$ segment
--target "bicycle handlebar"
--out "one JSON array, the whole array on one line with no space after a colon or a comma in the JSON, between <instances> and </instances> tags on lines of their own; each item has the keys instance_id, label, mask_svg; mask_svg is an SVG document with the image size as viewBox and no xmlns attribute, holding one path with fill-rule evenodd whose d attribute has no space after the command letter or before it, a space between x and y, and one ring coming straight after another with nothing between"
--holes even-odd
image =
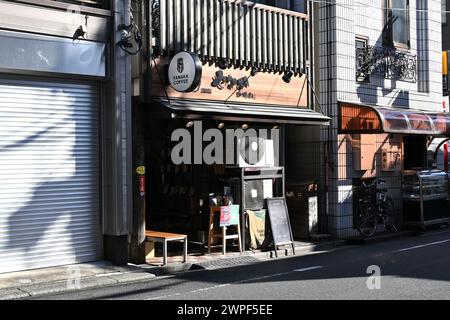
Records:
<instances>
[{"instance_id":1,"label":"bicycle handlebar","mask_svg":"<svg viewBox=\"0 0 450 320\"><path fill-rule=\"evenodd\" d=\"M380 179L376 178L378 179L375 179L372 183L368 184L366 184L363 180L362 183L363 187L366 189L372 188L373 187L377 185L378 184L386 184L387 182L386 180Z\"/></svg>"}]
</instances>

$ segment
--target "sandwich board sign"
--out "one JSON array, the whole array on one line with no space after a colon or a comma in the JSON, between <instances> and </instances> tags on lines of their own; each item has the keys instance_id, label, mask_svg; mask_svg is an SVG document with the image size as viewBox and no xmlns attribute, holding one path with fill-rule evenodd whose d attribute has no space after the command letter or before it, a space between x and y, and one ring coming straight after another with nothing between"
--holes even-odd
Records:
<instances>
[{"instance_id":1,"label":"sandwich board sign","mask_svg":"<svg viewBox=\"0 0 450 320\"><path fill-rule=\"evenodd\" d=\"M277 247L285 245L291 245L294 255L295 253L295 249L291 226L285 197L279 198L269 198L266 200L273 239L275 250L275 254L278 258L277 251Z\"/></svg>"}]
</instances>

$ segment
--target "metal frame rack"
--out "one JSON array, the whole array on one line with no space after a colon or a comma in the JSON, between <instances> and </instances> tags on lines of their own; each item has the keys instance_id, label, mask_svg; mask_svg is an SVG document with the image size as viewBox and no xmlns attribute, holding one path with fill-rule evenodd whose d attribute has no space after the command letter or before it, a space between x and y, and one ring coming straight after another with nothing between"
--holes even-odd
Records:
<instances>
[{"instance_id":1,"label":"metal frame rack","mask_svg":"<svg viewBox=\"0 0 450 320\"><path fill-rule=\"evenodd\" d=\"M285 167L247 167L245 168L227 168L230 172L230 178L239 176L240 182L240 198L239 202L241 206L241 225L242 241L242 245L244 252L246 249L246 225L247 217L246 210L258 209L256 208L249 208L246 203L245 196L245 182L247 181L275 179L281 181L281 192L277 193L275 189L272 191L274 192L273 197L284 197L285 193ZM241 172L238 172L232 170L237 170Z\"/></svg>"}]
</instances>

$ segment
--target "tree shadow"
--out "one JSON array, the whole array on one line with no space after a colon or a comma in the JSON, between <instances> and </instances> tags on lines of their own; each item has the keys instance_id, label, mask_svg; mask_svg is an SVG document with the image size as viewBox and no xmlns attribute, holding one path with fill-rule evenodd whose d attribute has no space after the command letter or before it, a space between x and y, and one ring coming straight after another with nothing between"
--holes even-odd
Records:
<instances>
[{"instance_id":1,"label":"tree shadow","mask_svg":"<svg viewBox=\"0 0 450 320\"><path fill-rule=\"evenodd\" d=\"M0 240L0 272L5 272L98 260L100 256L100 188L99 137L98 126L93 123L99 119L98 109L91 107L98 102L91 99L96 95L84 86L75 89L64 85L56 85L60 88L47 89L42 85L29 84L26 89L30 96L19 93L17 97L20 103L15 105L18 114L17 124L8 128L9 143L0 147L0 183L0 223L4 228Z\"/></svg>"}]
</instances>

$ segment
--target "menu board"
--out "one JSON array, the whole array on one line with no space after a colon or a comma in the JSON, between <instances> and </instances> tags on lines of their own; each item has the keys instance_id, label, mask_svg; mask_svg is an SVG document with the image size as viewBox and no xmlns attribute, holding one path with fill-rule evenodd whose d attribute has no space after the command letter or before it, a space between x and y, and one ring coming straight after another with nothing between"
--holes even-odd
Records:
<instances>
[{"instance_id":1,"label":"menu board","mask_svg":"<svg viewBox=\"0 0 450 320\"><path fill-rule=\"evenodd\" d=\"M292 244L293 242L292 232L290 224L288 212L285 198L268 198L267 201L268 212L272 231L273 240L275 246L279 245L283 245Z\"/></svg>"}]
</instances>

